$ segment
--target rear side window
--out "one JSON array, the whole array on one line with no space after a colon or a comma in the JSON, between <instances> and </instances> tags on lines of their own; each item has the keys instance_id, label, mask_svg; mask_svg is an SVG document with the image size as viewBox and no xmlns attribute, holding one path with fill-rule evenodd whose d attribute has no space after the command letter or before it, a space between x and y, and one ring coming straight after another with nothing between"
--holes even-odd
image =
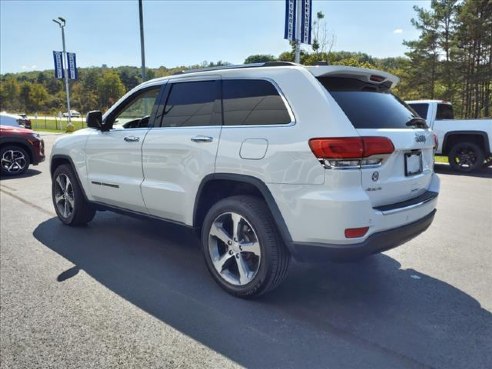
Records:
<instances>
[{"instance_id":1,"label":"rear side window","mask_svg":"<svg viewBox=\"0 0 492 369\"><path fill-rule=\"evenodd\" d=\"M356 79L336 77L321 77L317 79L328 91L338 104L355 128L360 129L376 129L380 128L403 129L410 128L407 125L411 120L417 117L406 104L394 95L389 92L389 86L384 85L380 86L369 83L365 83Z\"/></svg>"},{"instance_id":2,"label":"rear side window","mask_svg":"<svg viewBox=\"0 0 492 369\"><path fill-rule=\"evenodd\" d=\"M427 118L428 109L429 105L426 103L413 103L408 105L421 117L425 119Z\"/></svg>"},{"instance_id":3,"label":"rear side window","mask_svg":"<svg viewBox=\"0 0 492 369\"><path fill-rule=\"evenodd\" d=\"M453 109L451 105L447 104L438 104L437 109L436 120L454 119Z\"/></svg>"},{"instance_id":4,"label":"rear side window","mask_svg":"<svg viewBox=\"0 0 492 369\"><path fill-rule=\"evenodd\" d=\"M286 124L291 123L291 118L283 100L276 88L271 82L264 80L255 80L242 79L238 80L223 80L223 103L224 125L263 125Z\"/></svg>"},{"instance_id":5,"label":"rear side window","mask_svg":"<svg viewBox=\"0 0 492 369\"><path fill-rule=\"evenodd\" d=\"M165 106L161 126L166 127L201 126L217 125L221 124L220 104L218 100L218 81L198 81L196 82L189 82L175 83L170 86L170 91Z\"/></svg>"}]
</instances>

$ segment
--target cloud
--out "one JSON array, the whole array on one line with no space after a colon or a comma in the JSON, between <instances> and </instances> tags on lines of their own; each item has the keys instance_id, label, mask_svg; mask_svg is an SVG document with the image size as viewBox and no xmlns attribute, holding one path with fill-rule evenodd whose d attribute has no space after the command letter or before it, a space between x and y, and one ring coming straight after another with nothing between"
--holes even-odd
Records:
<instances>
[{"instance_id":1,"label":"cloud","mask_svg":"<svg viewBox=\"0 0 492 369\"><path fill-rule=\"evenodd\" d=\"M399 34L403 33L403 29L399 28L396 29L392 32L395 34Z\"/></svg>"}]
</instances>

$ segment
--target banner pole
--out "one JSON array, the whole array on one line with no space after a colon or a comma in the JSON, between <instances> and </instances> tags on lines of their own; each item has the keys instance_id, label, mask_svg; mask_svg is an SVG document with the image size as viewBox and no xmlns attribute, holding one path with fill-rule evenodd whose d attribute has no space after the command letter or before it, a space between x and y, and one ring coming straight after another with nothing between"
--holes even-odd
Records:
<instances>
[{"instance_id":1,"label":"banner pole","mask_svg":"<svg viewBox=\"0 0 492 369\"><path fill-rule=\"evenodd\" d=\"M301 36L301 27L302 9L302 5L301 0L296 0L296 22L295 27L296 31L295 44L295 63L300 64L300 58Z\"/></svg>"}]
</instances>

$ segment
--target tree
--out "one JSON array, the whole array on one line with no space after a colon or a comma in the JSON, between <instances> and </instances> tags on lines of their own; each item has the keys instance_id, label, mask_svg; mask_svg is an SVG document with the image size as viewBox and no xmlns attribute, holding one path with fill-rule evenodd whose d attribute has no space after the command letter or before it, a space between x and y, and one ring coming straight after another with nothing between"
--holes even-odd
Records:
<instances>
[{"instance_id":1,"label":"tree","mask_svg":"<svg viewBox=\"0 0 492 369\"><path fill-rule=\"evenodd\" d=\"M107 109L119 99L125 92L125 87L121 81L120 77L114 70L110 69L105 69L101 77L98 81L97 89L99 96L99 104L102 109Z\"/></svg>"},{"instance_id":2,"label":"tree","mask_svg":"<svg viewBox=\"0 0 492 369\"><path fill-rule=\"evenodd\" d=\"M12 111L20 109L19 99L20 95L20 86L17 80L14 77L10 76L0 83L0 110L12 110Z\"/></svg>"},{"instance_id":3,"label":"tree","mask_svg":"<svg viewBox=\"0 0 492 369\"><path fill-rule=\"evenodd\" d=\"M323 12L320 11L316 13L316 18L313 22L312 35L313 40L311 46L314 53L319 55L315 57L319 61L327 61L330 53L335 43L335 35L333 34L330 35L327 29L326 21L324 20L325 16ZM321 58L321 55L326 55L325 59Z\"/></svg>"},{"instance_id":4,"label":"tree","mask_svg":"<svg viewBox=\"0 0 492 369\"><path fill-rule=\"evenodd\" d=\"M418 18L412 20L413 25L421 32L419 39L404 42L410 49L407 55L411 61L405 68L406 79L411 81L420 98L438 98L452 101L458 116L471 117L490 116L492 103L491 99L492 79L492 2L488 0L432 0L430 11L415 6Z\"/></svg>"},{"instance_id":5,"label":"tree","mask_svg":"<svg viewBox=\"0 0 492 369\"><path fill-rule=\"evenodd\" d=\"M434 15L433 11L429 11L414 5L414 9L417 13L417 19L412 18L411 23L422 32L418 40L414 41L404 41L404 44L412 50L406 53L412 62L412 73L411 78L416 81L418 86L422 89L422 93L427 95L432 100L435 96L435 85L437 76L438 52L438 23Z\"/></svg>"},{"instance_id":6,"label":"tree","mask_svg":"<svg viewBox=\"0 0 492 369\"><path fill-rule=\"evenodd\" d=\"M44 109L48 102L49 96L47 91L44 86L38 83L36 83L31 85L30 92L29 103L30 101L29 110L36 112Z\"/></svg>"},{"instance_id":7,"label":"tree","mask_svg":"<svg viewBox=\"0 0 492 369\"><path fill-rule=\"evenodd\" d=\"M458 13L458 19L459 23L456 35L458 46L460 50L457 55L457 62L463 74L461 94L461 98L463 105L462 114L467 117L473 117L490 116L492 101L491 91L492 87L492 3L488 0L469 0L464 2Z\"/></svg>"},{"instance_id":8,"label":"tree","mask_svg":"<svg viewBox=\"0 0 492 369\"><path fill-rule=\"evenodd\" d=\"M30 97L31 91L31 83L29 82L24 82L21 84L20 91L20 97L19 95L20 101L20 108L26 113L31 110L31 101Z\"/></svg>"},{"instance_id":9,"label":"tree","mask_svg":"<svg viewBox=\"0 0 492 369\"><path fill-rule=\"evenodd\" d=\"M121 67L123 68L118 68L120 78L125 87L127 91L132 89L141 83L141 78L140 74L141 72L138 68L134 67ZM149 71L146 67L146 75L151 79L149 75L150 69Z\"/></svg>"},{"instance_id":10,"label":"tree","mask_svg":"<svg viewBox=\"0 0 492 369\"><path fill-rule=\"evenodd\" d=\"M254 54L256 55L251 55L247 57L244 61L244 64L260 63L267 62L275 61L277 60L273 55L267 54Z\"/></svg>"}]
</instances>

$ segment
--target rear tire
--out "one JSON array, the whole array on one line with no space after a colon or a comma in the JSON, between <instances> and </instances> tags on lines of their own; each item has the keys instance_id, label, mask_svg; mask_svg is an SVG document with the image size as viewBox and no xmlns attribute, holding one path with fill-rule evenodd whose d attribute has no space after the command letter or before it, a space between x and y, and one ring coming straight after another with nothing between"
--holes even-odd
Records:
<instances>
[{"instance_id":1,"label":"rear tire","mask_svg":"<svg viewBox=\"0 0 492 369\"><path fill-rule=\"evenodd\" d=\"M20 175L26 172L30 164L30 158L26 150L19 146L14 145L10 145L2 148L0 152L0 159L1 175L9 176Z\"/></svg>"},{"instance_id":2,"label":"rear tire","mask_svg":"<svg viewBox=\"0 0 492 369\"><path fill-rule=\"evenodd\" d=\"M449 161L450 165L454 170L465 173L471 172L483 166L484 160L484 156L483 152L480 147L476 144L471 142L462 142L464 143L459 143L453 146L449 154Z\"/></svg>"},{"instance_id":3,"label":"rear tire","mask_svg":"<svg viewBox=\"0 0 492 369\"><path fill-rule=\"evenodd\" d=\"M202 245L206 264L215 281L226 291L235 296L243 298L252 298L272 290L278 286L286 277L290 260L290 255L279 234L275 223L266 204L260 199L253 196L240 195L227 198L219 201L211 208L205 218L202 229Z\"/></svg>"},{"instance_id":4,"label":"rear tire","mask_svg":"<svg viewBox=\"0 0 492 369\"><path fill-rule=\"evenodd\" d=\"M75 175L72 169L69 165L64 164L57 167L52 178L52 200L58 217L64 224L72 226L84 225L91 221L95 215L95 210L86 200Z\"/></svg>"}]
</instances>

